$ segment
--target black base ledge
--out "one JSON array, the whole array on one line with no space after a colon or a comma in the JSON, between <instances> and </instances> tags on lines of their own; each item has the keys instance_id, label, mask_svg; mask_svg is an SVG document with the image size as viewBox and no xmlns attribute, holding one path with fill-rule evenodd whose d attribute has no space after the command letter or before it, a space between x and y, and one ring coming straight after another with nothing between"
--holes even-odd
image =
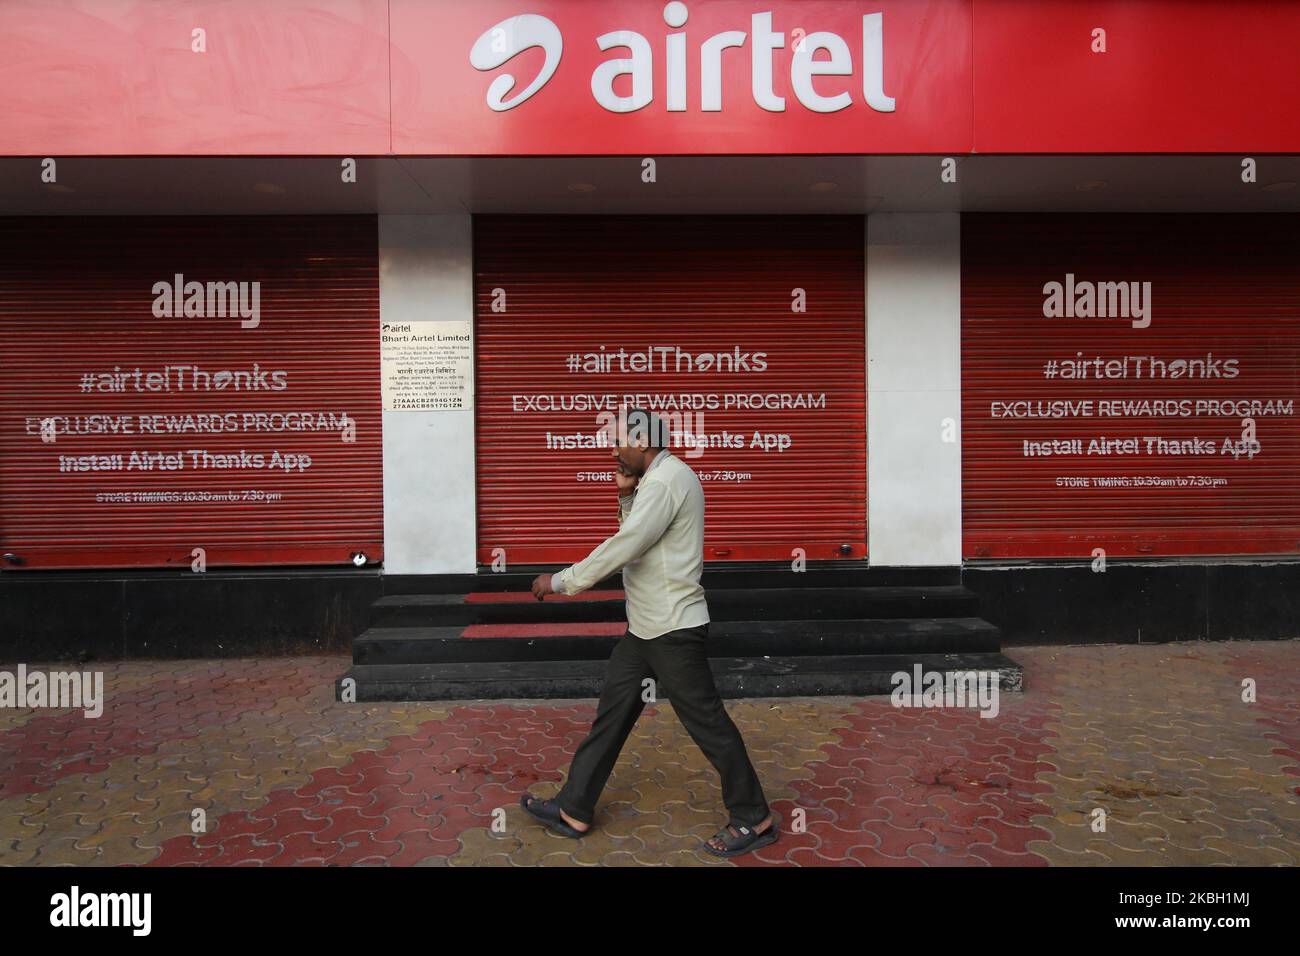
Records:
<instances>
[{"instance_id":1,"label":"black base ledge","mask_svg":"<svg viewBox=\"0 0 1300 956\"><path fill-rule=\"evenodd\" d=\"M1021 666L1001 653L962 654L854 655L746 658L711 657L709 662L720 695L726 698L852 696L889 695L895 690L894 675L900 672L911 674L918 665L924 672L953 673L980 671L996 673L999 692L1015 693L1022 690L1023 676ZM344 700L348 681L354 702L390 701L575 699L598 698L602 690L605 661L562 661L397 665L355 665L335 685L336 700ZM672 702L669 690L662 699Z\"/></svg>"},{"instance_id":2,"label":"black base ledge","mask_svg":"<svg viewBox=\"0 0 1300 956\"><path fill-rule=\"evenodd\" d=\"M303 568L190 571L164 570L66 571L29 571L0 573L0 659L25 661L213 658L349 652L353 638L366 629L370 604L383 595L383 577L378 569Z\"/></svg>"},{"instance_id":3,"label":"black base ledge","mask_svg":"<svg viewBox=\"0 0 1300 956\"><path fill-rule=\"evenodd\" d=\"M0 571L0 661L25 661L205 658L351 652L353 640L369 627L372 602L390 595L524 588L535 574L558 567L512 568L508 574L386 575L378 568L323 568L212 570L201 574L172 570ZM794 574L785 562L707 566L705 588L727 589L802 586L918 587L962 584L980 597L978 614L1001 629L1003 644L1134 643L1197 640L1300 638L1300 558L1127 562L1111 559L1104 573L1094 573L1087 563L968 564L963 568L869 568L862 562L809 563L807 576ZM617 575L599 587L620 587Z\"/></svg>"},{"instance_id":4,"label":"black base ledge","mask_svg":"<svg viewBox=\"0 0 1300 956\"><path fill-rule=\"evenodd\" d=\"M979 614L1001 630L1003 646L1042 644L1129 644L1203 640L1279 640L1300 638L1300 556L1269 558L1199 558L1154 560L1107 560L1105 572L1093 571L1090 562L967 563L962 572L962 584L980 597Z\"/></svg>"}]
</instances>

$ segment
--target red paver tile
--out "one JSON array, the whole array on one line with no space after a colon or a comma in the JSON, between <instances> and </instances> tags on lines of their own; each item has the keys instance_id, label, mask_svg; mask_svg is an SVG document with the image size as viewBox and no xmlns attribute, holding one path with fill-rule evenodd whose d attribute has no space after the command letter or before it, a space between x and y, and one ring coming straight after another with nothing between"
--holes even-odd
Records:
<instances>
[{"instance_id":1,"label":"red paver tile","mask_svg":"<svg viewBox=\"0 0 1300 956\"><path fill-rule=\"evenodd\" d=\"M1242 857L1282 853L1261 834L1276 834L1290 820L1277 795L1300 793L1300 669L1296 643L1226 647L1210 645L1182 655L1167 647L1026 649L1027 693L1002 696L999 716L986 720L972 710L895 709L884 699L800 703L785 715L760 713L761 730L741 729L761 744L764 777L782 774L782 838L774 846L729 861L734 866L840 865L1027 866L1075 863L1063 826L1090 792L1105 795L1111 813L1138 799L1153 825L1170 827L1186 813L1209 812L1225 835L1214 856L1240 844ZM122 776L80 798L73 792L50 800L52 819L14 837L51 844L51 862L77 829L126 812L174 814L184 791L236 792L247 775L246 810L210 813L211 833L165 840L150 865L320 865L474 861L469 851L505 864L521 860L519 841L483 838L497 810L515 811L519 794L537 784L558 785L594 714L594 702L473 703L443 708L414 731L372 743L355 724L387 704L320 711L320 694L345 663L256 662L159 662L158 679L120 695L100 723L40 713L0 734L0 758L16 768L0 782L0 810L25 821L21 802L76 777L132 765L127 759L204 731L206 746L234 716L268 713L288 722L275 736L309 749L343 734L366 745L341 751L337 764L291 777L283 764L268 766L266 739L243 729L213 764L216 786L205 781L202 753L152 764L148 781ZM659 732L655 745L635 750L640 772L652 780L663 761L676 764L671 777L681 780L681 757ZM693 839L612 852L604 862L655 863L657 853L693 852ZM1221 683L1234 706L1214 701L1217 726L1188 703L1171 716L1165 697L1191 702ZM817 721L817 748L779 745L803 731L788 714L797 712ZM1238 703L1234 684L1244 675L1261 682L1258 702ZM1215 727L1232 720L1234 753L1215 753ZM1171 734L1181 734L1180 756L1153 764L1152 756ZM558 839L542 853L553 863L576 846ZM807 833L789 831L793 811L805 813ZM1135 693L1153 680L1166 681L1159 696ZM1090 759L1097 764L1096 781L1079 779ZM1146 684L1126 692L1123 682L1135 672ZM305 703L301 717L283 704L298 697Z\"/></svg>"}]
</instances>

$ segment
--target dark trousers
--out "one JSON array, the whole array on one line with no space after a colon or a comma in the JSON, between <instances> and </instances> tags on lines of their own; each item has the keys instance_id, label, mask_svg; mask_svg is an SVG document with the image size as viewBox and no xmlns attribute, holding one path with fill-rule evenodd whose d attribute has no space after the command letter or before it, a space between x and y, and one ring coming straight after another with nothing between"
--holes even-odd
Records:
<instances>
[{"instance_id":1,"label":"dark trousers","mask_svg":"<svg viewBox=\"0 0 1300 956\"><path fill-rule=\"evenodd\" d=\"M567 780L556 798L561 808L575 820L591 824L597 802L623 746L646 703L646 678L655 678L655 696L668 698L685 729L720 775L723 799L732 820L755 826L768 816L769 808L740 733L726 711L709 667L706 646L708 624L672 631L651 639L642 639L627 631L619 641L610 658L596 716L590 731L575 753Z\"/></svg>"}]
</instances>

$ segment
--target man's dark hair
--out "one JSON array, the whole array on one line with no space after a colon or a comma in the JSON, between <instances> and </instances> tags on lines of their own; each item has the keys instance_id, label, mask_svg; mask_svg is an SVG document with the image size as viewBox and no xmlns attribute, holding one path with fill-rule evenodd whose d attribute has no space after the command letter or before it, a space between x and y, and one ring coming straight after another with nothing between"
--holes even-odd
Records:
<instances>
[{"instance_id":1,"label":"man's dark hair","mask_svg":"<svg viewBox=\"0 0 1300 956\"><path fill-rule=\"evenodd\" d=\"M637 407L624 409L628 443L631 444L644 437L649 448L666 449L670 447L670 433L667 424L661 419L648 410Z\"/></svg>"}]
</instances>

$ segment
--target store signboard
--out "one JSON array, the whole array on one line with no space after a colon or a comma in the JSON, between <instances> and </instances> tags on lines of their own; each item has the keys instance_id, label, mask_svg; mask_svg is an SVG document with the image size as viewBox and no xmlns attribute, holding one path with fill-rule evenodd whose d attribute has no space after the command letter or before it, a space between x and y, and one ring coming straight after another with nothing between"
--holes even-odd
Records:
<instances>
[{"instance_id":1,"label":"store signboard","mask_svg":"<svg viewBox=\"0 0 1300 956\"><path fill-rule=\"evenodd\" d=\"M381 323L381 381L384 411L456 411L473 409L473 347L472 320L417 320Z\"/></svg>"}]
</instances>

